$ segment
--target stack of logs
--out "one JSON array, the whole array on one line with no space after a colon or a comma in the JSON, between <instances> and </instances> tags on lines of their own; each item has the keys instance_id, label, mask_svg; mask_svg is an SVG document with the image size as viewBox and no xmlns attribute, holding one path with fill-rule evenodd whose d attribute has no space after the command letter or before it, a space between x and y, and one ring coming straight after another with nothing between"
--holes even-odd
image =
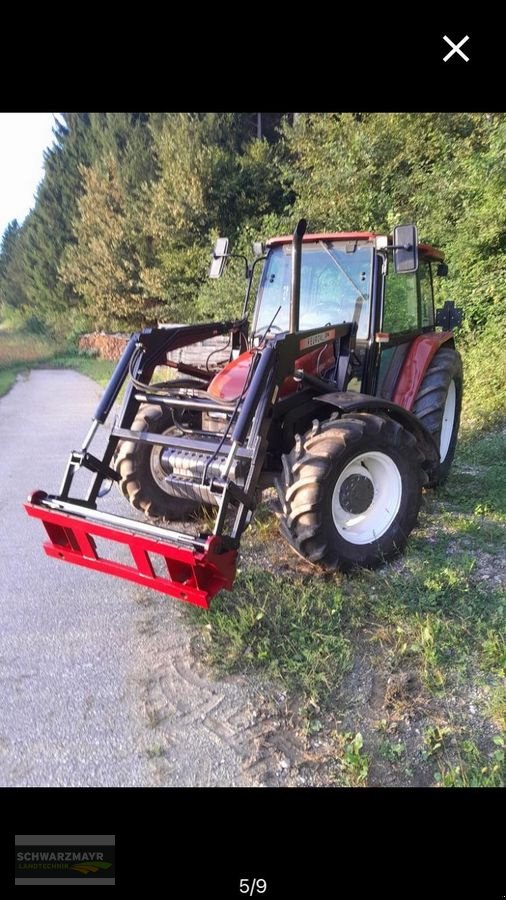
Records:
<instances>
[{"instance_id":1,"label":"stack of logs","mask_svg":"<svg viewBox=\"0 0 506 900\"><path fill-rule=\"evenodd\" d=\"M207 367L211 370L219 369L228 361L230 353L230 344L227 347L228 335L221 335L175 351L168 354L168 359L175 362L183 362L187 364L203 368ZM129 339L130 335L120 334L108 334L101 332L82 335L79 341L79 352L93 354L104 360L117 361L120 357Z\"/></svg>"}]
</instances>

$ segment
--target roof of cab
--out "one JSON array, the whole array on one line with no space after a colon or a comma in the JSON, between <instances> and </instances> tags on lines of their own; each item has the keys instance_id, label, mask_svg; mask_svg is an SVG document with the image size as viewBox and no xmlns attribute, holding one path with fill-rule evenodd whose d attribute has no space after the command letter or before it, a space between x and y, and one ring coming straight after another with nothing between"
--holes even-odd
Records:
<instances>
[{"instance_id":1,"label":"roof of cab","mask_svg":"<svg viewBox=\"0 0 506 900\"><path fill-rule=\"evenodd\" d=\"M355 240L373 241L379 234L371 232L360 232L341 232L307 233L302 237L303 242L331 241L348 240L348 241ZM437 249L426 243L419 243L418 247L420 255L429 260L444 261L444 254ZM271 238L266 243L267 248L292 243L292 235L286 235Z\"/></svg>"},{"instance_id":2,"label":"roof of cab","mask_svg":"<svg viewBox=\"0 0 506 900\"><path fill-rule=\"evenodd\" d=\"M307 233L302 237L303 242L315 242L321 240L331 241L334 240L373 240L377 235L371 232L344 232L334 233L328 232L326 233ZM292 241L292 235L270 238L266 243L269 247L293 242Z\"/></svg>"}]
</instances>

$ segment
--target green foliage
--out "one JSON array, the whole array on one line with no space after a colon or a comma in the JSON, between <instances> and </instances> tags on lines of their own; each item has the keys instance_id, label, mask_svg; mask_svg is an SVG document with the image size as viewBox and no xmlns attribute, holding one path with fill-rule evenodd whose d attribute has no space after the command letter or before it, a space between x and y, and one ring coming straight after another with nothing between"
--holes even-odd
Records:
<instances>
[{"instance_id":1,"label":"green foliage","mask_svg":"<svg viewBox=\"0 0 506 900\"><path fill-rule=\"evenodd\" d=\"M459 764L442 766L434 778L441 787L504 787L506 776L506 758L504 737L497 735L493 739L494 750L484 755L473 740L464 740L459 754Z\"/></svg>"},{"instance_id":2,"label":"green foliage","mask_svg":"<svg viewBox=\"0 0 506 900\"><path fill-rule=\"evenodd\" d=\"M364 741L361 733L347 732L343 734L335 733L334 738L337 750L337 759L340 778L345 786L355 787L364 786L367 782L369 771L369 759L363 752Z\"/></svg>"},{"instance_id":3,"label":"green foliage","mask_svg":"<svg viewBox=\"0 0 506 900\"><path fill-rule=\"evenodd\" d=\"M437 289L442 301L448 289L467 312L463 332L472 349L477 330L500 335L506 319L506 115L476 113L262 114L262 140L256 139L257 113L65 113L55 125L55 143L46 153L45 172L33 210L21 227L12 222L4 237L0 259L0 303L3 316L62 334L84 327L91 319L96 327L110 327L115 322L134 326L160 315L166 320L187 321L237 313L241 308L244 288L239 263L230 266L228 279L210 286L205 278L212 245L217 234L228 234L236 251L249 253L250 241L291 229L298 214L306 215L312 229L373 229L386 232L402 219L417 221L421 238L430 240L446 252L452 277Z\"/></svg>"},{"instance_id":4,"label":"green foliage","mask_svg":"<svg viewBox=\"0 0 506 900\"><path fill-rule=\"evenodd\" d=\"M308 215L313 229L369 229L384 232L403 220L416 222L421 239L429 240L445 252L450 268L450 279L438 288L442 299L448 288L466 312L466 329L472 331L497 317L505 319L506 289L505 252L506 230L505 152L506 140L506 118L503 114L375 113L362 115L346 114L305 114L298 117L295 127L284 127L289 159L284 169L284 178L296 195L294 212Z\"/></svg>"},{"instance_id":5,"label":"green foliage","mask_svg":"<svg viewBox=\"0 0 506 900\"><path fill-rule=\"evenodd\" d=\"M55 127L55 143L46 153L45 172L33 210L21 226L14 222L7 227L0 252L0 315L13 326L69 338L91 328L136 328L160 320L180 322L240 316L246 287L240 260L229 261L224 278L212 282L206 277L213 243L218 235L228 235L233 250L251 258L251 241L291 231L299 214L307 216L311 229L369 229L386 232L401 220L415 220L421 237L442 248L450 266L450 278L435 280L438 303L451 296L466 312L459 339L465 367L464 422L466 430L492 426L501 420L506 403L506 353L503 339L506 322L506 119L505 113L352 113L262 114L262 140L257 140L257 113L64 113ZM403 318L393 302L391 313L395 324Z\"/></svg>"},{"instance_id":6,"label":"green foliage","mask_svg":"<svg viewBox=\"0 0 506 900\"><path fill-rule=\"evenodd\" d=\"M137 209L128 196L121 177L118 163L111 154L100 166L82 169L84 192L79 201L78 212L74 225L75 243L68 245L63 255L60 270L62 277L81 298L81 310L90 322L109 328L139 328L156 323L161 303L145 296L142 284L141 275L146 256L146 244L138 226Z\"/></svg>"}]
</instances>

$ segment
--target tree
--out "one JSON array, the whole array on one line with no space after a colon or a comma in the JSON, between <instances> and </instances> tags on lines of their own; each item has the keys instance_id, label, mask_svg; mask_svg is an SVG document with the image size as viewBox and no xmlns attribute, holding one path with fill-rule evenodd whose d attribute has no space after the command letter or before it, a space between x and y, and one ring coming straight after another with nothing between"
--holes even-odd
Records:
<instances>
[{"instance_id":1,"label":"tree","mask_svg":"<svg viewBox=\"0 0 506 900\"><path fill-rule=\"evenodd\" d=\"M3 235L0 250L0 310L3 317L23 321L28 301L25 288L25 279L22 258L22 235L23 231L15 218L7 226Z\"/></svg>"},{"instance_id":2,"label":"tree","mask_svg":"<svg viewBox=\"0 0 506 900\"><path fill-rule=\"evenodd\" d=\"M120 175L118 162L110 154L99 165L81 169L84 191L78 205L78 213L74 222L74 243L68 245L63 255L60 270L63 281L72 283L79 298L80 311L94 328L137 328L155 324L160 306L158 302L147 297L141 282L140 273L147 260L141 256L145 237L140 233L138 208L128 196Z\"/></svg>"},{"instance_id":3,"label":"tree","mask_svg":"<svg viewBox=\"0 0 506 900\"><path fill-rule=\"evenodd\" d=\"M251 228L266 214L280 211L286 203L286 196L279 179L279 167L275 148L265 140L255 140L248 122L249 114L201 114L180 113L154 118L151 126L159 167L159 177L149 185L148 214L145 225L152 242L154 263L143 271L143 280L149 293L163 297L167 307L167 317L177 321L192 320L216 314L215 292L206 286L206 275L212 246L217 234L228 235L238 252L243 252L243 233L250 235ZM227 297L227 310L231 306Z\"/></svg>"}]
</instances>

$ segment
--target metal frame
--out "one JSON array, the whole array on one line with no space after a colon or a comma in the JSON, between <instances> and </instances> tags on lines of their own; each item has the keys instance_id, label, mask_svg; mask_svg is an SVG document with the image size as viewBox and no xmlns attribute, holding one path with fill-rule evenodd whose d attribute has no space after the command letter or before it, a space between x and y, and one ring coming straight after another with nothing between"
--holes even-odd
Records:
<instances>
[{"instance_id":1,"label":"metal frame","mask_svg":"<svg viewBox=\"0 0 506 900\"><path fill-rule=\"evenodd\" d=\"M137 390L141 379L148 386L155 368L169 351L228 329L241 333L242 321L184 328L147 330L132 336L99 403L81 450L71 453L58 497L35 492L25 507L30 516L41 519L50 539L43 547L48 555L107 573L119 576L206 607L216 592L232 586L236 558L241 536L251 519L266 458L272 439L280 441L280 426L274 424L274 409L281 385L292 374L309 338L312 351L328 343L330 332L335 343L335 387L342 390L346 382L356 327L348 324L338 324L326 329L314 328L303 332L279 334L255 352L248 382L235 406L200 397L182 405L207 411L226 409L231 417L224 435L208 434L181 438L134 431L131 427L141 403L148 397L162 403L162 397ZM96 502L104 481L120 479L111 464L119 440L131 440L200 453L208 457L199 489L207 491L218 503L213 533L197 537L96 511ZM99 425L104 425L125 382L130 377L117 423L112 426L102 458L97 458L87 450ZM94 535L128 545L134 561L133 567L98 555ZM85 499L71 497L74 476L79 468L87 468L93 475ZM156 576L149 553L156 553L164 558L168 573L167 579ZM242 486L229 477L236 458L242 460L246 470ZM163 395L163 406L180 408L182 399ZM209 466L213 458L221 461L221 478L217 478ZM231 508L236 512L233 524L227 534L227 518ZM311 390L328 391L329 384L323 381ZM318 397L312 397L311 408L318 408Z\"/></svg>"}]
</instances>

